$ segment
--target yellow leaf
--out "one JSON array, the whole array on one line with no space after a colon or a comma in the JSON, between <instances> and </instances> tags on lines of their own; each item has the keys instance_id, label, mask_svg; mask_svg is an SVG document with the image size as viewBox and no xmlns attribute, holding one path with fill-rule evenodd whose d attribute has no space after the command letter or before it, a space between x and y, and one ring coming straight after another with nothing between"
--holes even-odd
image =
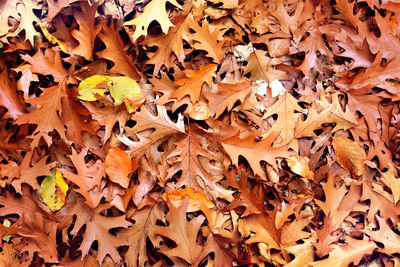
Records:
<instances>
[{"instance_id":1,"label":"yellow leaf","mask_svg":"<svg viewBox=\"0 0 400 267\"><path fill-rule=\"evenodd\" d=\"M169 19L168 15L166 11L166 3L168 2L177 7L181 9L183 7L175 0L153 0L144 7L144 12L134 19L124 23L124 26L131 25L135 25L136 27L134 33L132 37L134 42L142 35L147 36L147 29L151 22L156 21L160 24L162 30L166 35L170 27L174 27L174 26Z\"/></svg>"},{"instance_id":2,"label":"yellow leaf","mask_svg":"<svg viewBox=\"0 0 400 267\"><path fill-rule=\"evenodd\" d=\"M195 120L205 120L209 118L210 116L210 112L207 106L207 105L201 103L197 103L190 109L189 114L190 117Z\"/></svg>"},{"instance_id":3,"label":"yellow leaf","mask_svg":"<svg viewBox=\"0 0 400 267\"><path fill-rule=\"evenodd\" d=\"M299 156L297 155L293 155L295 156L291 156L287 159L286 160L292 172L306 178L311 180L314 178L314 174L310 169L308 164L309 160L308 158Z\"/></svg>"},{"instance_id":4,"label":"yellow leaf","mask_svg":"<svg viewBox=\"0 0 400 267\"><path fill-rule=\"evenodd\" d=\"M363 148L356 142L352 140L341 137L333 137L333 142L332 142L338 162L342 167L346 169L359 176L363 174L364 170L364 165L366 158L366 154Z\"/></svg>"},{"instance_id":5,"label":"yellow leaf","mask_svg":"<svg viewBox=\"0 0 400 267\"><path fill-rule=\"evenodd\" d=\"M56 211L60 209L64 206L66 198L66 194L68 190L68 184L64 180L62 175L60 171L52 169L52 176L48 176L42 181L40 191L43 202L49 207L51 211Z\"/></svg>"},{"instance_id":6,"label":"yellow leaf","mask_svg":"<svg viewBox=\"0 0 400 267\"><path fill-rule=\"evenodd\" d=\"M82 100L89 101L95 101L97 100L94 95L96 93L100 95L104 95L106 89L102 88L97 88L105 82L108 81L109 76L99 75L95 75L90 77L83 80L79 85L78 89L80 94L77 98Z\"/></svg>"},{"instance_id":7,"label":"yellow leaf","mask_svg":"<svg viewBox=\"0 0 400 267\"><path fill-rule=\"evenodd\" d=\"M122 76L120 77L108 77L108 83L107 81L108 88L112 97L115 101L119 103L123 102L125 97L129 95L143 95L141 92L140 87L136 81L128 77L124 77Z\"/></svg>"},{"instance_id":8,"label":"yellow leaf","mask_svg":"<svg viewBox=\"0 0 400 267\"><path fill-rule=\"evenodd\" d=\"M67 53L68 53L68 48L66 44L50 33L49 32L41 22L40 26L43 33L46 38L50 43L54 44L58 44L62 52Z\"/></svg>"},{"instance_id":9,"label":"yellow leaf","mask_svg":"<svg viewBox=\"0 0 400 267\"><path fill-rule=\"evenodd\" d=\"M162 194L162 198L169 203L167 204L172 206L177 207L181 206L186 197L188 197L189 201L187 212L194 212L200 210L201 204L202 203L203 204L208 208L212 208L215 206L214 203L209 200L205 195L200 192L196 192L192 187L188 187L179 190L175 190L167 193Z\"/></svg>"}]
</instances>

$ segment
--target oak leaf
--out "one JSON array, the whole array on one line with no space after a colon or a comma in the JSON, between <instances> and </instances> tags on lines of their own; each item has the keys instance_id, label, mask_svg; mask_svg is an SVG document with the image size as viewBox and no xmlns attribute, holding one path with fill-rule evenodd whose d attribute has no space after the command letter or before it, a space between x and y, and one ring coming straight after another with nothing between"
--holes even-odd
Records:
<instances>
[{"instance_id":1,"label":"oak leaf","mask_svg":"<svg viewBox=\"0 0 400 267\"><path fill-rule=\"evenodd\" d=\"M177 208L172 206L166 218L169 223L169 226L155 226L154 231L155 233L169 238L175 242L177 246L173 248L169 248L165 247L160 250L161 253L171 258L175 262L179 262L178 259L183 259L187 264L196 265L203 259L199 258L203 249L203 247L197 244L197 235L201 225L206 217L202 215L195 217L190 221L187 221L186 214L189 201L187 199Z\"/></svg>"},{"instance_id":2,"label":"oak leaf","mask_svg":"<svg viewBox=\"0 0 400 267\"><path fill-rule=\"evenodd\" d=\"M338 93L332 94L332 103L329 103L323 93L320 100L313 103L312 107L308 110L307 117L304 121L300 119L296 124L295 131L295 138L308 137L315 137L316 135L314 131L323 128L322 124L330 123L334 123L335 127L331 131L332 133L338 130L347 130L357 125L358 124L355 116L353 112L348 109L343 111L339 102Z\"/></svg>"},{"instance_id":3,"label":"oak leaf","mask_svg":"<svg viewBox=\"0 0 400 267\"><path fill-rule=\"evenodd\" d=\"M211 113L214 114L217 119L225 110L230 111L238 100L243 103L246 96L250 94L250 93L253 88L252 84L249 81L245 80L235 84L225 83L221 83L218 85L219 91L216 93L209 93L205 95L208 100Z\"/></svg>"},{"instance_id":4,"label":"oak leaf","mask_svg":"<svg viewBox=\"0 0 400 267\"><path fill-rule=\"evenodd\" d=\"M187 38L189 34L189 29L192 24L195 23L191 15L178 15L173 18L172 22L174 23L175 27L174 27L168 31L168 34L154 37L150 36L144 40L144 44L151 46L157 46L158 48L156 52L150 56L150 59L145 63L154 65L153 75L157 75L159 72L162 66L164 66L168 69L177 65L171 57L173 53L176 57L176 58L181 65L184 65L185 53L184 48L183 50L184 39L188 39Z\"/></svg>"},{"instance_id":5,"label":"oak leaf","mask_svg":"<svg viewBox=\"0 0 400 267\"><path fill-rule=\"evenodd\" d=\"M400 179L395 176L396 173L394 168L393 165L389 164L388 165L388 169L387 171L382 173L382 182L391 189L393 196L394 205L395 203L396 205L400 197Z\"/></svg>"},{"instance_id":6,"label":"oak leaf","mask_svg":"<svg viewBox=\"0 0 400 267\"><path fill-rule=\"evenodd\" d=\"M298 103L298 102L290 93L286 92L275 104L266 110L263 117L264 119L277 113L278 117L272 126L267 132L262 135L264 137L269 136L274 133L280 135L274 142L274 146L280 146L289 144L294 138L294 132L296 127L296 123L299 117L300 112L305 113L305 111Z\"/></svg>"},{"instance_id":7,"label":"oak leaf","mask_svg":"<svg viewBox=\"0 0 400 267\"><path fill-rule=\"evenodd\" d=\"M5 66L0 73L0 105L7 108L7 112L6 116L10 117L13 119L17 119L18 117L26 112L26 108L18 94L14 77L15 76L8 73L8 70Z\"/></svg>"},{"instance_id":8,"label":"oak leaf","mask_svg":"<svg viewBox=\"0 0 400 267\"><path fill-rule=\"evenodd\" d=\"M364 256L364 255L371 254L375 249L377 247L375 243L369 241L365 238L361 240L356 239L346 236L344 238L347 244L339 244L335 245L333 250L330 253L328 258L320 261L315 261L311 263L311 266L316 267L327 267L335 265L338 266L347 266L352 263L358 265L361 260Z\"/></svg>"},{"instance_id":9,"label":"oak leaf","mask_svg":"<svg viewBox=\"0 0 400 267\"><path fill-rule=\"evenodd\" d=\"M114 262L119 262L121 257L120 256L117 249L119 246L128 245L127 239L115 236L109 232L110 229L117 228L126 228L132 224L127 221L125 215L113 217L108 217L101 215L101 211L108 207L107 206L101 205L94 209L88 207L77 198L77 204L75 208L76 220L70 234L75 235L80 231L83 226L86 225L82 243L79 248L82 252L82 259L88 254L93 242L98 241L98 251L96 259L101 264L106 256L110 255Z\"/></svg>"},{"instance_id":10,"label":"oak leaf","mask_svg":"<svg viewBox=\"0 0 400 267\"><path fill-rule=\"evenodd\" d=\"M255 138L259 136L257 132L244 139L241 139L236 136L230 138L223 141L222 145L224 149L230 157L234 165L238 166L238 162L239 156L243 156L248 162L254 173L255 174L261 177L266 177L265 172L261 167L260 162L264 161L272 165L276 170L277 168L276 158L286 158L293 154L292 152L288 151L286 146L274 147L272 146L272 142L276 139L277 135L272 134L266 138L259 142L255 142Z\"/></svg>"},{"instance_id":11,"label":"oak leaf","mask_svg":"<svg viewBox=\"0 0 400 267\"><path fill-rule=\"evenodd\" d=\"M197 188L208 197L211 195L212 199L221 198L230 201L233 199L232 194L233 192L219 185L218 182L224 177L221 175L214 175L211 171L215 171L215 166L209 162L214 161L221 162L221 154L217 153L212 153L208 150L202 147L202 142L193 136L187 136L175 144L175 148L171 151L167 157L167 161L171 166L168 170L168 174L166 179L172 179L176 174L181 173L178 179L176 186L178 188L182 187L183 185Z\"/></svg>"},{"instance_id":12,"label":"oak leaf","mask_svg":"<svg viewBox=\"0 0 400 267\"><path fill-rule=\"evenodd\" d=\"M107 59L113 62L113 67L108 71L111 73L117 73L125 75L135 80L139 80L140 76L135 65L134 64L132 59L126 53L124 47L124 43L115 27L114 23L111 23L108 27L108 25L104 23L99 25L99 31L98 36L103 43L105 44L106 48L96 53L99 57Z\"/></svg>"},{"instance_id":13,"label":"oak leaf","mask_svg":"<svg viewBox=\"0 0 400 267\"><path fill-rule=\"evenodd\" d=\"M385 219L382 218L377 215L376 218L379 224L379 230L375 230L369 229L365 230L365 232L370 238L370 240L378 242L382 244L383 244L383 248L378 248L378 251L380 251L388 255L390 255L398 252L400 248L400 239L399 235L392 230L387 223Z\"/></svg>"},{"instance_id":14,"label":"oak leaf","mask_svg":"<svg viewBox=\"0 0 400 267\"><path fill-rule=\"evenodd\" d=\"M332 142L338 162L344 168L351 171L356 175L362 175L364 172L364 164L366 159L366 155L364 150L359 144L352 140L341 137L333 137L333 142Z\"/></svg>"},{"instance_id":15,"label":"oak leaf","mask_svg":"<svg viewBox=\"0 0 400 267\"><path fill-rule=\"evenodd\" d=\"M92 208L96 208L99 204L102 197L100 188L100 184L103 176L105 178L105 168L103 163L99 159L95 162L85 163L85 157L89 149L85 148L78 154L75 149L72 149L72 155L69 156L77 172L75 173L66 169L59 169L65 178L72 182L80 188L78 189L73 189L84 197L88 206Z\"/></svg>"},{"instance_id":16,"label":"oak leaf","mask_svg":"<svg viewBox=\"0 0 400 267\"><path fill-rule=\"evenodd\" d=\"M157 203L153 203L153 205L149 205L142 208L132 213L129 218L136 220L133 225L126 229L121 230L118 235L123 238L127 238L129 244L129 248L125 255L129 267L138 266L143 266L148 261L147 257L146 240L148 237L153 243L158 241L155 231L156 221L159 220L161 221L164 220L164 215L162 211Z\"/></svg>"},{"instance_id":17,"label":"oak leaf","mask_svg":"<svg viewBox=\"0 0 400 267\"><path fill-rule=\"evenodd\" d=\"M176 80L175 84L179 86L176 91L171 94L170 98L175 98L180 101L184 96L189 95L192 103L195 104L199 100L202 89L204 82L211 86L217 65L215 64L210 64L206 66L199 65L199 70L185 70L184 72L187 76L187 78Z\"/></svg>"},{"instance_id":18,"label":"oak leaf","mask_svg":"<svg viewBox=\"0 0 400 267\"><path fill-rule=\"evenodd\" d=\"M144 9L144 12L134 19L124 23L125 26L130 25L136 25L135 31L132 37L134 42L142 35L147 36L147 29L151 22L156 21L159 23L164 34L167 34L170 27L174 27L174 26L169 19L168 15L166 11L166 6L167 2L168 2L178 8L183 8L176 0L155 0L147 4Z\"/></svg>"},{"instance_id":19,"label":"oak leaf","mask_svg":"<svg viewBox=\"0 0 400 267\"><path fill-rule=\"evenodd\" d=\"M284 72L276 69L273 65L277 65L281 63L279 60L270 58L267 56L265 51L259 50L255 50L247 59L248 63L245 68L244 74L250 73L250 77L254 80L263 80L269 82L275 80L286 80L288 75Z\"/></svg>"}]
</instances>

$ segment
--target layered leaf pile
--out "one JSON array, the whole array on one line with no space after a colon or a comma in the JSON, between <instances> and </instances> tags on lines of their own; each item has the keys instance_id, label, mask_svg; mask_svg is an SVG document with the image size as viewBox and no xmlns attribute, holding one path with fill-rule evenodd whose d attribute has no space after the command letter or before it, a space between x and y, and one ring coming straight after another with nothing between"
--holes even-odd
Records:
<instances>
[{"instance_id":1,"label":"layered leaf pile","mask_svg":"<svg viewBox=\"0 0 400 267\"><path fill-rule=\"evenodd\" d=\"M400 118L399 111L400 89L400 4L394 0L335 1L253 0L153 0L149 1L77 0L5 0L0 3L0 200L1 266L349 266L399 266L400 248Z\"/></svg>"}]
</instances>

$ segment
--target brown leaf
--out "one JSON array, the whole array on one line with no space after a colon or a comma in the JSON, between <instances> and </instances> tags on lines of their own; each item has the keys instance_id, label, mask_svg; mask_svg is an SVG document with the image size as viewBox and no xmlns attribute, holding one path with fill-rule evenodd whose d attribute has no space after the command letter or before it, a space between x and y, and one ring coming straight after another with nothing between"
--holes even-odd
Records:
<instances>
[{"instance_id":1,"label":"brown leaf","mask_svg":"<svg viewBox=\"0 0 400 267\"><path fill-rule=\"evenodd\" d=\"M341 137L333 137L333 142L332 142L338 162L344 168L359 176L364 173L364 164L366 159L366 155L364 150L359 144L352 140Z\"/></svg>"},{"instance_id":2,"label":"brown leaf","mask_svg":"<svg viewBox=\"0 0 400 267\"><path fill-rule=\"evenodd\" d=\"M195 217L190 221L186 221L186 214L189 200L185 200L178 208L172 206L166 218L170 225L166 227L160 226L155 226L154 232L159 235L161 235L169 238L175 242L177 246L173 248L163 247L160 252L173 259L175 261L177 257L185 260L189 264L198 264L202 259L198 257L203 248L203 247L197 244L197 236L199 229L205 218L201 215Z\"/></svg>"},{"instance_id":3,"label":"brown leaf","mask_svg":"<svg viewBox=\"0 0 400 267\"><path fill-rule=\"evenodd\" d=\"M256 142L255 139L258 135L257 132L244 139L241 139L236 136L230 138L223 141L222 145L223 147L230 157L234 165L238 166L238 162L239 156L242 156L249 162L250 166L255 174L261 177L265 177L265 171L261 168L260 163L262 160L272 165L276 170L277 168L276 158L286 158L293 154L292 152L288 151L286 146L272 147L272 143L275 139L277 135L271 135L259 142Z\"/></svg>"}]
</instances>

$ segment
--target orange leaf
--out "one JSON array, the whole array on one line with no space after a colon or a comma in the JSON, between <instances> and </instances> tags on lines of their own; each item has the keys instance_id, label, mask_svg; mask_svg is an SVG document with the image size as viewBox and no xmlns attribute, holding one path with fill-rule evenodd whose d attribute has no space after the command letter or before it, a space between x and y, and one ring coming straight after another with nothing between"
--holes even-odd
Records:
<instances>
[{"instance_id":1,"label":"orange leaf","mask_svg":"<svg viewBox=\"0 0 400 267\"><path fill-rule=\"evenodd\" d=\"M188 187L179 190L175 190L167 193L162 194L162 198L175 208L181 206L185 198L188 197L189 201L187 212L194 212L200 210L201 204L202 202L206 207L211 208L215 207L214 203L209 200L205 195L200 192L196 192L192 187Z\"/></svg>"},{"instance_id":2,"label":"orange leaf","mask_svg":"<svg viewBox=\"0 0 400 267\"><path fill-rule=\"evenodd\" d=\"M357 175L362 175L364 171L364 163L366 159L366 153L360 145L354 141L341 137L334 137L332 143L335 151L338 162L342 167L352 172Z\"/></svg>"},{"instance_id":3,"label":"orange leaf","mask_svg":"<svg viewBox=\"0 0 400 267\"><path fill-rule=\"evenodd\" d=\"M286 161L292 172L306 178L311 180L314 178L314 174L310 169L308 163L309 163L309 159L307 157L303 157L296 155L292 156L290 156Z\"/></svg>"},{"instance_id":4,"label":"orange leaf","mask_svg":"<svg viewBox=\"0 0 400 267\"><path fill-rule=\"evenodd\" d=\"M106 167L106 172L110 179L112 181L119 184L124 188L128 188L130 180L129 175L132 170L132 164L130 156L125 151L119 148L115 147L110 149L107 155L105 163Z\"/></svg>"},{"instance_id":5,"label":"orange leaf","mask_svg":"<svg viewBox=\"0 0 400 267\"><path fill-rule=\"evenodd\" d=\"M197 103L190 109L189 114L190 117L195 120L205 120L209 118L210 114L210 112L207 106L207 105L201 103Z\"/></svg>"}]
</instances>

